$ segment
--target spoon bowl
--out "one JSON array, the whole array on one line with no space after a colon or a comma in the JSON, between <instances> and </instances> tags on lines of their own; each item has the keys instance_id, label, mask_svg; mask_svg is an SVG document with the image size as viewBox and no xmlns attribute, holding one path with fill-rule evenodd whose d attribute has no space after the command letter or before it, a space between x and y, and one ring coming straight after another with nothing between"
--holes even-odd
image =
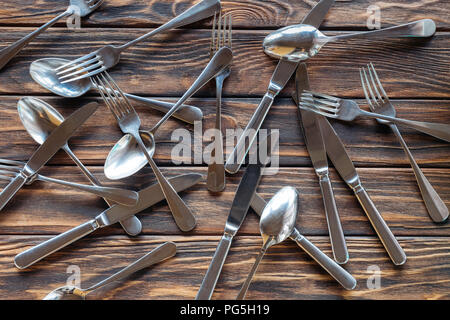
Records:
<instances>
[{"instance_id":1,"label":"spoon bowl","mask_svg":"<svg viewBox=\"0 0 450 320\"><path fill-rule=\"evenodd\" d=\"M104 171L106 177L111 180L116 180L128 177L134 174L144 167L145 167L148 161L145 155L134 137L129 134L125 134L114 146L109 153L105 162ZM155 149L154 137L150 132L141 130L140 129L139 133L150 156L153 156Z\"/></svg>"}]
</instances>

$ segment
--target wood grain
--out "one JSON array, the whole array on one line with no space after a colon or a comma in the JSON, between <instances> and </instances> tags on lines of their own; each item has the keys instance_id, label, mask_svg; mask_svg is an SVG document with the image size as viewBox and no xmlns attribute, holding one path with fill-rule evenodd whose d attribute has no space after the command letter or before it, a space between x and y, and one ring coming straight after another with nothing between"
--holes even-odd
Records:
<instances>
[{"instance_id":1,"label":"wood grain","mask_svg":"<svg viewBox=\"0 0 450 320\"><path fill-rule=\"evenodd\" d=\"M0 234L53 234L63 232L92 218L107 208L104 202L98 197L47 183L36 182L32 185L24 187L0 214ZM450 236L450 223L437 224L432 222L427 213L411 170L401 169L359 168L361 179L376 205L395 235L402 236L429 235ZM236 189L241 177L241 173L227 179L227 189L218 195L207 192L205 181L182 193L182 197L195 213L198 223L196 228L190 233L183 233L176 226L165 202L143 211L138 215L142 221L144 234L215 234L222 234ZM277 176L263 176L258 191L267 200L282 187L290 185L298 189L300 196L300 211L297 223L298 228L306 235L329 235L317 178L312 168L281 168ZM337 205L344 230L347 235L375 235L368 220L352 192L332 170L331 177ZM449 207L450 204L449 169L425 169L425 174ZM106 184L138 189L156 181L149 167L145 168L135 177L127 179L120 184ZM75 167L53 167L45 169L49 176L85 183L85 179ZM257 217L251 209L241 229L240 234L258 235L259 231ZM162 169L164 174L171 176L183 173L196 172L206 175L206 168L186 168L168 167ZM119 225L99 230L95 235L124 234ZM103 181L107 182L98 166L91 171Z\"/></svg>"},{"instance_id":2,"label":"wood grain","mask_svg":"<svg viewBox=\"0 0 450 320\"><path fill-rule=\"evenodd\" d=\"M448 74L450 67L448 57L450 50L448 43L449 33L437 33L432 39L401 39L384 41L353 40L331 43L324 47L320 53L308 62L312 88L320 92L347 97L363 97L358 69L370 62L374 63L390 98L450 98L450 91L448 85ZM183 94L206 65L209 59L210 30L180 30L157 36L126 51L118 65L111 70L111 74L127 92L146 95L177 97ZM43 35L19 54L1 71L0 75L5 81L0 81L0 94L42 94L48 92L32 81L28 71L31 61L46 57L61 57L71 59L88 53L106 44L122 44L143 34L150 29L91 29L79 32L54 30ZM239 30L233 33L233 53L234 57L231 74L224 86L224 96L261 98L266 91L277 62L264 54L261 44L269 30ZM24 35L25 29L18 33L15 28L0 28L0 33L6 43L10 43L20 35ZM199 91L198 96L213 97L215 92L212 87L208 86ZM292 80L279 96L289 97L294 88Z\"/></svg>"},{"instance_id":3,"label":"wood grain","mask_svg":"<svg viewBox=\"0 0 450 320\"><path fill-rule=\"evenodd\" d=\"M377 5L381 11L381 20L382 28L425 18L432 18L440 29L450 30L450 26L447 18L450 13L450 9L439 1L419 1L397 0L387 2L360 0L337 0L327 16L322 26L324 28L366 28L368 16L367 10L370 5ZM105 26L116 26L153 27L166 22L199 1L195 0L172 1L168 0L149 1L141 0L121 0L119 1L107 1L95 12L82 20L82 27ZM319 1L304 0L300 1L282 0L235 0L231 1L222 1L222 10L233 14L233 27L238 28L277 28L287 25L300 23L305 15ZM39 26L66 9L66 2L58 0L36 0L34 1L22 1L20 6L15 2L4 2L0 11L0 24L21 26L28 25ZM210 21L206 20L192 26L196 27L209 25ZM64 27L66 22L62 21L57 26Z\"/></svg>"},{"instance_id":4,"label":"wood grain","mask_svg":"<svg viewBox=\"0 0 450 320\"><path fill-rule=\"evenodd\" d=\"M89 295L91 299L194 299L219 240L219 236L144 236L131 240L121 236L84 240L40 262L29 269L20 271L13 266L12 260L15 255L31 245L35 245L46 238L42 236L9 236L0 238L0 282L2 287L10 290L0 290L0 299L41 299L50 291L65 284L70 275L67 271L68 266L79 266L81 273L81 286L86 287L99 281L130 263L161 243L170 240L177 244L178 251L175 257ZM449 299L450 277L450 244L448 238L432 237L400 238L399 242L403 246L408 257L407 263L401 267L395 267L390 261L378 240L370 237L352 237L347 241L351 261L344 267L357 279L358 285L354 291L347 291L339 286L336 282L292 242L287 241L270 249L261 264L248 292L247 299ZM234 299L247 274L262 243L260 237L238 236L233 243L212 299ZM331 254L327 238L310 236L311 241L327 254ZM367 284L375 269L379 268L381 280L379 289L369 289Z\"/></svg>"}]
</instances>

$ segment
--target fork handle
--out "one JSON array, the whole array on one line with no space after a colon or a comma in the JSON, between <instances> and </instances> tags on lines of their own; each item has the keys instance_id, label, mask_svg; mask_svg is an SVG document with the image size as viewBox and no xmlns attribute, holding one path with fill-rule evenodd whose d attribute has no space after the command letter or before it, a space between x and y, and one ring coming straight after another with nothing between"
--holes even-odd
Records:
<instances>
[{"instance_id":1,"label":"fork handle","mask_svg":"<svg viewBox=\"0 0 450 320\"><path fill-rule=\"evenodd\" d=\"M390 128L398 139L406 154L410 162L411 166L413 170L421 193L426 207L430 216L434 222L438 222L437 223L445 221L449 216L449 211L447 207L423 173L416 162L413 156L401 135L401 134L396 125L390 124Z\"/></svg>"},{"instance_id":2,"label":"fork handle","mask_svg":"<svg viewBox=\"0 0 450 320\"><path fill-rule=\"evenodd\" d=\"M450 125L441 123L436 123L415 121L403 119L387 116L381 114L368 112L361 109L363 115L373 118L377 118L389 121L398 124L407 126L416 130L430 135L448 142L450 142Z\"/></svg>"},{"instance_id":3,"label":"fork handle","mask_svg":"<svg viewBox=\"0 0 450 320\"><path fill-rule=\"evenodd\" d=\"M51 20L37 29L4 49L0 50L0 70L18 53L30 42L47 29L56 23L60 19L73 13L73 9L69 8L67 10Z\"/></svg>"}]
</instances>

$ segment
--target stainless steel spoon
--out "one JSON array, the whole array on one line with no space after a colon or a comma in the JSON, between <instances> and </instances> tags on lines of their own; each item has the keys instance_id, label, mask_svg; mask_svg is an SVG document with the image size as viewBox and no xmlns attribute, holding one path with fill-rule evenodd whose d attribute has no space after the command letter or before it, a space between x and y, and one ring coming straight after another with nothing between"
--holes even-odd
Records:
<instances>
[{"instance_id":1,"label":"stainless steel spoon","mask_svg":"<svg viewBox=\"0 0 450 320\"><path fill-rule=\"evenodd\" d=\"M18 110L19 116L26 130L37 143L42 144L54 129L64 121L64 117L55 109L50 105L39 99L30 97L26 97L19 100L18 105ZM78 166L93 185L101 186L100 182L81 162L72 151L66 143L62 148ZM141 233L142 227L141 222L134 216L125 220L120 222L127 234L134 235ZM109 205L112 204L105 198L105 202Z\"/></svg>"},{"instance_id":2,"label":"stainless steel spoon","mask_svg":"<svg viewBox=\"0 0 450 320\"><path fill-rule=\"evenodd\" d=\"M330 37L323 34L315 27L310 25L304 24L293 25L282 28L269 34L263 41L263 48L266 54L278 59L282 58L293 61L297 61L306 60L316 55L326 43L343 39L358 38L402 37L430 37L436 32L436 26L433 20L429 19L421 20L401 25L374 31L339 35Z\"/></svg>"},{"instance_id":3,"label":"stainless steel spoon","mask_svg":"<svg viewBox=\"0 0 450 320\"><path fill-rule=\"evenodd\" d=\"M104 167L104 172L107 178L113 180L125 178L137 172L147 164L147 159L134 138L127 134L118 141L107 156ZM216 53L202 72L191 86L186 92L165 116L159 120L157 124L153 126L150 131L145 131L141 130L140 134L150 154L154 154L155 144L154 135L160 126L165 123L170 116L180 107L182 103L188 99L216 75L229 65L232 60L232 53L229 48L223 47ZM146 141L152 142L148 146Z\"/></svg>"},{"instance_id":4,"label":"stainless steel spoon","mask_svg":"<svg viewBox=\"0 0 450 320\"><path fill-rule=\"evenodd\" d=\"M55 58L44 58L32 62L29 71L32 78L40 85L50 91L60 96L71 98L80 97L94 87L89 78L82 79L68 83L62 83L58 78L55 69L69 62L67 59ZM202 111L198 107L187 105L182 105L178 111L173 114L174 117L191 124L195 121L201 121L203 116ZM147 106L153 109L166 113L172 108L173 104L153 99L125 93L126 96L130 99L144 103Z\"/></svg>"},{"instance_id":5,"label":"stainless steel spoon","mask_svg":"<svg viewBox=\"0 0 450 320\"><path fill-rule=\"evenodd\" d=\"M176 254L176 245L172 242L166 242L145 255L138 260L111 276L96 284L86 289L78 288L74 286L64 286L56 289L49 293L43 300L84 300L87 294L92 291L118 280L122 279L142 269L172 257Z\"/></svg>"},{"instance_id":6,"label":"stainless steel spoon","mask_svg":"<svg viewBox=\"0 0 450 320\"><path fill-rule=\"evenodd\" d=\"M284 187L276 193L270 201L269 201L264 209L260 219L260 230L263 241L263 245L259 254L250 272L237 297L237 300L241 300L245 298L246 293L259 264L268 248L283 241L290 236L293 231L295 225L298 209L298 194L295 188L291 187Z\"/></svg>"}]
</instances>

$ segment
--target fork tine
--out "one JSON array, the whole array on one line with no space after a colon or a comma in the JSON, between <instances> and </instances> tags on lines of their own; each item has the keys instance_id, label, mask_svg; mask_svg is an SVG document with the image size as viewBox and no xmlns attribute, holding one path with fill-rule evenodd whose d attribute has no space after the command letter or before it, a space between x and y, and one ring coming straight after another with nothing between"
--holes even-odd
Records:
<instances>
[{"instance_id":1,"label":"fork tine","mask_svg":"<svg viewBox=\"0 0 450 320\"><path fill-rule=\"evenodd\" d=\"M109 81L106 79L105 74L107 72L104 72L100 74L99 79L101 76L102 80L102 86L106 89L105 91L108 98L109 104L111 110L115 115L118 121L120 119L124 116L124 113L119 103L116 92Z\"/></svg>"},{"instance_id":2,"label":"fork tine","mask_svg":"<svg viewBox=\"0 0 450 320\"><path fill-rule=\"evenodd\" d=\"M0 175L0 179L2 180L6 180L9 181L13 180L13 177L6 176L2 175Z\"/></svg>"},{"instance_id":3,"label":"fork tine","mask_svg":"<svg viewBox=\"0 0 450 320\"><path fill-rule=\"evenodd\" d=\"M0 163L16 166L23 167L25 163L20 161L5 159L0 159Z\"/></svg>"},{"instance_id":4,"label":"fork tine","mask_svg":"<svg viewBox=\"0 0 450 320\"><path fill-rule=\"evenodd\" d=\"M99 75L97 75L91 78L92 81L96 86L103 100L107 106L108 108L113 114L117 121L119 120L118 114L113 105L112 105L110 100L106 97L105 92L107 92L109 90L105 88L105 85L102 80L101 80Z\"/></svg>"},{"instance_id":5,"label":"fork tine","mask_svg":"<svg viewBox=\"0 0 450 320\"><path fill-rule=\"evenodd\" d=\"M333 112L334 113L327 112L317 108L315 105L302 102L299 103L300 107L302 107L302 108L316 113L326 117L333 118L337 118L337 115Z\"/></svg>"},{"instance_id":6,"label":"fork tine","mask_svg":"<svg viewBox=\"0 0 450 320\"><path fill-rule=\"evenodd\" d=\"M222 26L221 28L222 22L222 14L220 10L219 14L217 30L217 42L216 51L218 51L221 46L221 38Z\"/></svg>"},{"instance_id":7,"label":"fork tine","mask_svg":"<svg viewBox=\"0 0 450 320\"><path fill-rule=\"evenodd\" d=\"M108 72L105 71L104 74L106 74L110 81L113 85L115 88L114 92L116 93L116 97L119 99L119 103L120 101L124 101L126 105L125 107L122 103L122 108L127 112L125 113L135 112L135 110L134 108L127 97L125 95L121 89L117 84L114 79L110 76ZM120 98L118 97L116 92L118 92L120 94Z\"/></svg>"},{"instance_id":8,"label":"fork tine","mask_svg":"<svg viewBox=\"0 0 450 320\"><path fill-rule=\"evenodd\" d=\"M367 87L370 95L372 99L372 103L374 104L374 108L380 107L380 105L376 97L373 92L372 87L371 89L371 84L368 78L367 73L365 68L363 68L363 71L366 84Z\"/></svg>"},{"instance_id":9,"label":"fork tine","mask_svg":"<svg viewBox=\"0 0 450 320\"><path fill-rule=\"evenodd\" d=\"M311 95L327 99L335 102L338 103L341 99L336 97L321 93L319 93L311 91L306 91L306 90L303 92L307 93L311 94Z\"/></svg>"},{"instance_id":10,"label":"fork tine","mask_svg":"<svg viewBox=\"0 0 450 320\"><path fill-rule=\"evenodd\" d=\"M89 78L94 76L106 70L107 68L104 66L103 66L99 69L95 70L88 73L75 78L69 79L61 82L62 84L71 82L79 80L86 78Z\"/></svg>"},{"instance_id":11,"label":"fork tine","mask_svg":"<svg viewBox=\"0 0 450 320\"><path fill-rule=\"evenodd\" d=\"M99 60L97 56L92 59L86 61L80 64L75 64L75 65L68 68L60 71L58 72L57 73L58 76L62 76L62 75L72 71L75 70L79 69L85 66L87 66Z\"/></svg>"},{"instance_id":12,"label":"fork tine","mask_svg":"<svg viewBox=\"0 0 450 320\"><path fill-rule=\"evenodd\" d=\"M388 95L386 93L380 81L376 71L372 63L373 62L370 62L369 73L372 68L373 73L378 84L378 86L384 98L388 101L389 101ZM372 73L371 74L372 76Z\"/></svg>"},{"instance_id":13,"label":"fork tine","mask_svg":"<svg viewBox=\"0 0 450 320\"><path fill-rule=\"evenodd\" d=\"M304 100L308 100L325 105L333 107L339 107L339 102L333 102L328 99L322 99L314 95L312 95L309 93L302 93L301 97L303 101ZM339 98L338 100L340 100Z\"/></svg>"},{"instance_id":14,"label":"fork tine","mask_svg":"<svg viewBox=\"0 0 450 320\"><path fill-rule=\"evenodd\" d=\"M335 113L339 110L339 106L329 106L325 104L322 105L317 102L318 101L310 100L308 101L302 100L304 103L319 109Z\"/></svg>"},{"instance_id":15,"label":"fork tine","mask_svg":"<svg viewBox=\"0 0 450 320\"><path fill-rule=\"evenodd\" d=\"M372 86L381 104L384 103L383 97L381 96L379 91L378 90L377 85L375 81L372 73L370 67L370 65L367 66L367 67L370 79L372 83Z\"/></svg>"},{"instance_id":16,"label":"fork tine","mask_svg":"<svg viewBox=\"0 0 450 320\"><path fill-rule=\"evenodd\" d=\"M75 77L81 74L98 68L99 67L103 66L103 61L99 60L98 60L98 62L94 64L80 70L78 70L69 74L62 76L59 77L60 80L69 79L73 77ZM71 81L73 81L72 79Z\"/></svg>"},{"instance_id":17,"label":"fork tine","mask_svg":"<svg viewBox=\"0 0 450 320\"><path fill-rule=\"evenodd\" d=\"M77 64L82 61L87 60L96 55L96 52L91 52L91 53L76 59L69 62L55 69L57 71L62 69L66 69L68 66L72 66L73 64Z\"/></svg>"},{"instance_id":18,"label":"fork tine","mask_svg":"<svg viewBox=\"0 0 450 320\"><path fill-rule=\"evenodd\" d=\"M232 46L232 14L229 14L229 28L228 37L229 47L231 50Z\"/></svg>"},{"instance_id":19,"label":"fork tine","mask_svg":"<svg viewBox=\"0 0 450 320\"><path fill-rule=\"evenodd\" d=\"M0 174L7 175L11 175L15 176L20 173L18 172L16 172L8 170L0 170Z\"/></svg>"},{"instance_id":20,"label":"fork tine","mask_svg":"<svg viewBox=\"0 0 450 320\"><path fill-rule=\"evenodd\" d=\"M365 97L371 111L375 111L375 106L373 105L368 93L363 76L363 72L364 70L365 69L361 68L358 70L360 71L360 75L361 83Z\"/></svg>"},{"instance_id":21,"label":"fork tine","mask_svg":"<svg viewBox=\"0 0 450 320\"><path fill-rule=\"evenodd\" d=\"M215 51L215 34L216 20L217 12L215 12L214 15L212 29L211 39L210 50L210 57L211 55L211 58Z\"/></svg>"}]
</instances>

